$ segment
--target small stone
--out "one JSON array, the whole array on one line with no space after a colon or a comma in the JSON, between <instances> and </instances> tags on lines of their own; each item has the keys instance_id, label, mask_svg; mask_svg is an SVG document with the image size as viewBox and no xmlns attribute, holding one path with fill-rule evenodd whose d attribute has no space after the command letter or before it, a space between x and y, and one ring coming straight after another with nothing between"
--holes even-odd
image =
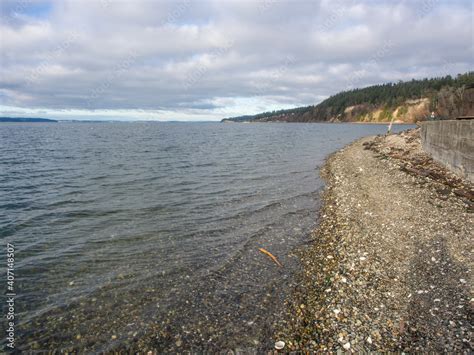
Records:
<instances>
[{"instance_id":1,"label":"small stone","mask_svg":"<svg viewBox=\"0 0 474 355\"><path fill-rule=\"evenodd\" d=\"M285 342L281 341L277 341L274 346L276 348L274 349L280 350L284 348L285 346Z\"/></svg>"}]
</instances>

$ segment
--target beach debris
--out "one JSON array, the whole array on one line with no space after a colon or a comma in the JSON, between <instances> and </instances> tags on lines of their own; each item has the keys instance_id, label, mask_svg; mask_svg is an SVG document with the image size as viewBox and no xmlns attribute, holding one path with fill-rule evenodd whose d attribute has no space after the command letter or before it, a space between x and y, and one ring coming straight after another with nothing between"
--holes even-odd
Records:
<instances>
[{"instance_id":1,"label":"beach debris","mask_svg":"<svg viewBox=\"0 0 474 355\"><path fill-rule=\"evenodd\" d=\"M276 348L274 349L280 350L284 348L285 346L285 342L281 341L277 341L274 346Z\"/></svg>"},{"instance_id":2,"label":"beach debris","mask_svg":"<svg viewBox=\"0 0 474 355\"><path fill-rule=\"evenodd\" d=\"M344 344L343 347L345 350L349 350L351 346L350 342L348 342Z\"/></svg>"},{"instance_id":3,"label":"beach debris","mask_svg":"<svg viewBox=\"0 0 474 355\"><path fill-rule=\"evenodd\" d=\"M278 266L283 267L283 266L278 260L275 256L265 249L263 248L259 248L259 251L268 256L275 262Z\"/></svg>"}]
</instances>

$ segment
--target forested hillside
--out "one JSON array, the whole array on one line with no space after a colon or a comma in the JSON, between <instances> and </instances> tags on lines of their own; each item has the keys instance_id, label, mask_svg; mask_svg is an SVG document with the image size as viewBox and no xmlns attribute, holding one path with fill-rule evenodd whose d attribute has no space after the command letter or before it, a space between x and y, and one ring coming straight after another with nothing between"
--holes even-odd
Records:
<instances>
[{"instance_id":1,"label":"forested hillside","mask_svg":"<svg viewBox=\"0 0 474 355\"><path fill-rule=\"evenodd\" d=\"M384 122L393 120L400 122L414 122L427 119L433 111L437 119L447 119L465 115L474 115L474 71L459 75L455 78L448 76L443 77L394 83L389 83L341 92L328 98L317 105L309 106L286 110L267 112L251 116L243 116L222 120L225 121L248 121L261 122L272 121L305 122L323 121L338 122Z\"/></svg>"}]
</instances>

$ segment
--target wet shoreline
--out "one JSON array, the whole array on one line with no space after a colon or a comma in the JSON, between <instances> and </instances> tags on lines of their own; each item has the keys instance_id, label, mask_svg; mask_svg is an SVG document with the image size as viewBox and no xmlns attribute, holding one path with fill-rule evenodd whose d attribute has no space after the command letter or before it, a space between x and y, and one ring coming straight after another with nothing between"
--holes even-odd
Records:
<instances>
[{"instance_id":1,"label":"wet shoreline","mask_svg":"<svg viewBox=\"0 0 474 355\"><path fill-rule=\"evenodd\" d=\"M283 318L284 304L296 282L295 273L302 268L294 249L304 249L316 225L323 183L319 178L319 168L328 154L359 137L384 132L384 127L309 124L287 125L232 126L217 124L173 124L153 125L137 124L79 124L42 126L14 125L7 128L0 141L9 147L1 176L6 179L6 189L0 192L5 203L3 207L11 217L1 225L0 234L22 251L19 255L17 350L22 351L78 351L95 352L119 350L200 351L220 351L240 349L262 351L274 348L273 323ZM49 142L40 149L29 149L26 140ZM283 268L261 252L261 247L277 257Z\"/></svg>"}]
</instances>

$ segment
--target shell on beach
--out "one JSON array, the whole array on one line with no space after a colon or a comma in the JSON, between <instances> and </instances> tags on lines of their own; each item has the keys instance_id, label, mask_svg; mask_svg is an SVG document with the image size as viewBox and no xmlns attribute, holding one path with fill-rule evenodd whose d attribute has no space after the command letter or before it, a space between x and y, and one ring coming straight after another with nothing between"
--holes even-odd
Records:
<instances>
[{"instance_id":1,"label":"shell on beach","mask_svg":"<svg viewBox=\"0 0 474 355\"><path fill-rule=\"evenodd\" d=\"M285 344L285 342L281 341L277 341L275 344L275 349L280 350L284 348Z\"/></svg>"}]
</instances>

